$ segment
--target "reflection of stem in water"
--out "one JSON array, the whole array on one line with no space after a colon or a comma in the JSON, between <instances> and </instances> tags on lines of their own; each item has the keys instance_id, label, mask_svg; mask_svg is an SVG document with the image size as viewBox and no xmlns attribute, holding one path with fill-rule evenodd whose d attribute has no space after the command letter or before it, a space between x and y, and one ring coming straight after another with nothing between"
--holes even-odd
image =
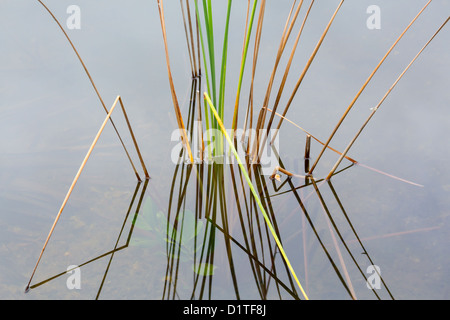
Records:
<instances>
[{"instance_id":1,"label":"reflection of stem in water","mask_svg":"<svg viewBox=\"0 0 450 320\"><path fill-rule=\"evenodd\" d=\"M126 114L125 109L121 100L120 96L117 96L111 108L102 124L89 149L77 173L74 178L72 183L65 197L56 217L44 244L30 278L25 290L26 292L29 290L31 282L45 250L49 241L64 209L79 178L97 143L106 125L110 119L112 112L114 111L117 104L120 104L125 118L128 124L129 129L134 141L137 153L140 155L140 153L129 123ZM142 165L146 173L145 166L141 158ZM133 165L135 172L137 172L136 170ZM138 181L140 181L138 174ZM147 178L148 178L147 172L146 174Z\"/></svg>"},{"instance_id":2,"label":"reflection of stem in water","mask_svg":"<svg viewBox=\"0 0 450 320\"><path fill-rule=\"evenodd\" d=\"M314 188L322 206L323 210L325 214L325 219L327 223L328 228L339 259L339 261L343 270L344 274L350 294L353 299L357 299L355 293L349 274L340 250L334 233L331 227L330 222L333 226L339 237L345 246L355 262L356 262L353 257L351 253L345 243L333 219L332 218L328 208L317 186L317 185L313 178L312 181Z\"/></svg>"},{"instance_id":3,"label":"reflection of stem in water","mask_svg":"<svg viewBox=\"0 0 450 320\"><path fill-rule=\"evenodd\" d=\"M79 268L86 266L93 262L97 261L102 258L110 256L108 266L104 274L99 288L97 294L97 299L99 297L111 263L115 253L129 247L130 241L134 228L134 223L136 220L140 211L140 207L145 194L145 193L149 180L144 181L144 186L140 194L139 202L136 206L135 214L134 214L129 232L124 245L118 247L119 242L121 238L125 227L128 220L129 215L132 209L141 184L141 182L137 183L136 187L126 214L115 245L114 249L89 260L76 266ZM66 274L74 269L70 270L66 270L49 278L38 283L30 286L30 289L34 289L42 285L62 276L66 275Z\"/></svg>"},{"instance_id":4,"label":"reflection of stem in water","mask_svg":"<svg viewBox=\"0 0 450 320\"><path fill-rule=\"evenodd\" d=\"M230 227L228 223L231 208L228 203L237 203L238 217L244 237L247 251L253 253L249 258L250 265L261 298L266 299L271 277L276 276L275 259L276 255L269 240L269 231L266 224L261 224L258 215L254 215L257 211L258 204L253 197L245 195L245 183L242 178L243 173L239 169L239 189L234 171L230 165L232 185L235 188L230 189L230 196L234 193L234 197L227 202L224 171L226 166L215 164L208 166L208 171L206 175L203 174L203 164L195 165L189 165L182 163L182 154L175 169L170 195L168 218L174 220L173 229L167 227L167 238L171 240L166 243L167 264L163 298L173 299L178 296L177 289L178 275L181 269L179 249L184 231L183 216L187 204L188 194L188 185L190 177L196 178L195 203L195 214L196 218L204 216L207 222L201 246L197 247L197 236L195 239L193 258L195 268L191 298L197 298L202 299L206 294L210 298L212 294L212 276L201 271L201 265L213 266L216 243L217 216L221 215L222 226L220 230L224 233L225 253L228 259L228 263L236 298L240 299L240 293L238 286L231 247ZM264 272L257 257L261 256L264 265L265 250L268 250L271 264L270 273ZM268 196L268 190L263 178L255 177L259 192L265 192ZM276 220L270 202L264 204L269 210L272 221ZM291 289L286 290L290 293L294 292L293 297L298 298L291 278ZM287 288L285 284L280 284L278 278L274 278L277 287ZM195 109L190 109L189 124L194 118L191 114ZM177 195L175 195L176 183L180 184ZM239 203L240 196L244 199L244 206ZM196 174L190 175L191 170L195 170ZM285 264L288 277L290 277L288 268ZM264 238L268 239L266 244L262 243ZM261 245L257 245L258 239ZM201 249L199 253L196 248ZM248 224L248 229L244 226Z\"/></svg>"},{"instance_id":5,"label":"reflection of stem in water","mask_svg":"<svg viewBox=\"0 0 450 320\"><path fill-rule=\"evenodd\" d=\"M301 285L287 257L280 241L267 214L265 209L262 204L260 199L242 163L236 150L233 145L233 143L227 133L211 101L205 92L205 97L218 122L220 127L232 150L234 155L236 158L240 167L243 172L246 179L249 187L252 192L254 200L258 203L259 206L267 225L269 228L280 251L285 261L288 265L290 270L296 281L304 297L308 300L308 298Z\"/></svg>"},{"instance_id":6,"label":"reflection of stem in water","mask_svg":"<svg viewBox=\"0 0 450 320\"><path fill-rule=\"evenodd\" d=\"M115 245L106 269L96 297L97 301L99 297L105 281L108 272L111 264L114 257L114 255L117 250L121 236L128 218L129 214L137 193L138 189L138 187L137 187L134 194L128 211L125 217L125 219L121 229L119 233L119 235ZM133 221L136 221L137 215L140 210L141 205L143 201L149 180L146 180L143 187L139 201L136 208L136 212ZM127 246L129 242L134 228L134 224L132 224L130 228L130 230L129 234L127 238Z\"/></svg>"},{"instance_id":7,"label":"reflection of stem in water","mask_svg":"<svg viewBox=\"0 0 450 320\"><path fill-rule=\"evenodd\" d=\"M266 243L262 239L269 239L270 234L266 226L262 228L257 215L252 214L257 211L258 205L253 197L247 197L241 170L236 171L230 166L230 172L237 212L244 243L239 243L230 233L228 222L231 207L224 206L226 192L223 175L225 166L212 165L208 167L209 175L200 175L203 165L178 164L186 168L176 168L175 173L179 172L182 178L180 182L176 207L179 212L179 221L178 228L184 228L182 215L187 205L187 182L190 176L197 179L195 195L204 194L207 204L204 214L207 219L207 227L203 236L200 255L194 252L194 265L200 266L202 262L209 264L214 263L214 253L217 243L215 239L217 230L224 234L225 248L228 259L229 270L233 279L233 285L236 297L240 297L240 291L236 280L239 270L234 267L233 255L231 255L231 243L235 244L247 255L255 282L261 298L266 299L271 279L277 287L282 288L294 298L298 298L292 282L288 283L282 282L278 276L279 272L274 264L276 253L270 245L270 241ZM308 278L308 268L306 252L306 246L305 223L308 222L340 281L351 297L356 296L349 280L350 276L343 262L341 253L339 260L344 271L340 271L315 228L290 178L285 182L290 184L292 192L296 198L303 213L302 222L305 268L305 278ZM261 203L267 211L276 233L280 236L280 231L277 226L275 212L272 207L268 188L263 177L255 169L252 170L255 188L262 199ZM179 252L176 247L181 240L181 236L169 248L169 258L177 255L178 259L168 259L170 272L166 278L167 285L172 285L171 295L164 294L164 297L171 298L180 297L176 291L177 274L181 271L181 266L177 265L179 258ZM194 272L193 285L191 299L197 298L212 297L212 276ZM324 199L318 190L318 184L314 180L313 182L327 218L330 232L336 232L364 279L367 280L362 270L343 239L340 231L334 222ZM348 219L341 203L330 182L327 182L354 233L356 232ZM219 226L217 222L218 213L220 214L223 226ZM269 254L270 260L266 261L264 251ZM187 174L192 170L197 171L196 175ZM203 186L208 186L208 192L204 193ZM196 212L196 217L202 216L202 212ZM175 234L180 234L184 231L179 229ZM373 291L374 295L379 299L377 292ZM198 196L195 196L196 202L200 201ZM198 203L195 208L203 208ZM281 293L278 289L278 295L282 298ZM201 177L207 180L198 181ZM335 241L335 248L339 251ZM368 254L369 261L373 263ZM174 184L171 190L175 190ZM321 184L325 183L324 179Z\"/></svg>"},{"instance_id":8,"label":"reflection of stem in water","mask_svg":"<svg viewBox=\"0 0 450 320\"><path fill-rule=\"evenodd\" d=\"M328 184L338 204L340 209L342 212L352 231L359 243L364 252L369 260L371 265L375 265L371 258L361 241L356 231L347 214L345 209L336 192L335 189L332 184L331 181L328 181ZM394 298L387 286L383 278L379 275L382 282L388 293L393 300ZM352 258L366 281L367 281L367 279L364 272L360 269L355 260L352 254ZM341 237L341 241L346 245L347 250L349 250L343 239ZM375 295L379 298L378 295L375 290L372 290Z\"/></svg>"}]
</instances>

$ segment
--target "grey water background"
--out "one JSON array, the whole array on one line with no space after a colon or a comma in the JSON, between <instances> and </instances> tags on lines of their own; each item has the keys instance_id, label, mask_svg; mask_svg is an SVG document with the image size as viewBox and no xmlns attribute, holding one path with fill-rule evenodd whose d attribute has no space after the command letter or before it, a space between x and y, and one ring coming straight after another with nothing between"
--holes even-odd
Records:
<instances>
[{"instance_id":1,"label":"grey water background","mask_svg":"<svg viewBox=\"0 0 450 320\"><path fill-rule=\"evenodd\" d=\"M102 285L101 299L161 299L166 260L157 250L133 246L116 253L106 279L102 282L110 258L98 259L82 269L82 289L67 290L65 274L27 293L23 292L42 246L65 195L105 115L84 70L55 22L37 1L1 0L0 5L0 133L0 299L93 299ZM450 173L448 169L450 117L450 61L449 26L445 27L411 68L390 95L348 155L364 164L423 185L417 187L359 167L351 168L332 179L354 225L396 299L449 299L449 255ZM66 30L84 61L108 107L118 95L122 97L151 177L146 194L162 212L166 209L174 166L170 157L174 142L169 139L176 125L169 88L160 24L156 1L45 1L65 28L67 6L77 4L81 10L81 30ZM324 140L370 73L398 36L427 1L380 1L346 1L338 14L287 115L293 121ZM136 179L111 127L107 126L57 226L34 279L37 283L109 251L113 248L136 185ZM396 78L450 13L450 1L434 0L393 51L364 92L333 141L332 146L341 151ZM268 0L255 85L255 106L262 103L281 34L291 2ZM164 1L170 56L176 89L183 112L187 112L191 74L178 1ZM302 69L339 1L316 1L301 40L281 103L285 103ZM230 37L226 103L232 111L239 66L246 1L234 1ZM318 259L317 276L312 271L308 286L311 298L325 299L348 298L334 278L325 276L329 267L326 261ZM290 168L302 167L304 133L285 122L280 133L280 154ZM367 7L374 4L381 7L381 30L370 30L366 27ZM213 298L233 298L234 294L226 275L218 279ZM226 2L214 3L216 30L223 28ZM317 171L318 176L326 174L338 157L330 153L326 155ZM112 117L131 147L120 111L116 110ZM374 298L361 280L354 283L362 293L361 298ZM312 144L312 159L320 151L320 145ZM258 297L248 285L247 298ZM288 250L294 252L299 243L294 241ZM301 275L303 263L297 263L296 270ZM220 36L216 41L218 53L221 45Z\"/></svg>"}]
</instances>

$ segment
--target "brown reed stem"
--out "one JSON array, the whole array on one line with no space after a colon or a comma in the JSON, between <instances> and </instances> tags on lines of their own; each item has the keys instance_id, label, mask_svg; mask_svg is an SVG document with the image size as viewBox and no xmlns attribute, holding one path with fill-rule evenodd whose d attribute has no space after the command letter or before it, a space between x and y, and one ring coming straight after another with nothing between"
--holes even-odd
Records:
<instances>
[{"instance_id":1,"label":"brown reed stem","mask_svg":"<svg viewBox=\"0 0 450 320\"><path fill-rule=\"evenodd\" d=\"M324 39L330 28L336 16L344 1L342 0L339 4L331 18L320 38L307 63L303 71L298 80L292 93L284 110L282 115L285 116L298 90L303 80L313 61L324 40ZM277 129L272 140L272 144L283 122L283 118L281 118L277 127Z\"/></svg>"},{"instance_id":2,"label":"brown reed stem","mask_svg":"<svg viewBox=\"0 0 450 320\"><path fill-rule=\"evenodd\" d=\"M184 28L185 32L185 36L187 45L191 70L192 77L195 77L195 72L194 67L193 56L195 56L195 55L192 51L189 39L188 31L186 21L183 3L183 0L180 0L180 4L182 15Z\"/></svg>"},{"instance_id":3,"label":"brown reed stem","mask_svg":"<svg viewBox=\"0 0 450 320\"><path fill-rule=\"evenodd\" d=\"M442 29L449 20L450 16L441 26L425 45L422 48L412 60L389 89L377 105L373 109L371 113L367 119L354 137L350 142L342 153L340 157L331 170L325 180L329 180L345 156L348 152L363 130L376 112L384 101L407 71L415 61L430 43L437 35Z\"/></svg>"},{"instance_id":4,"label":"brown reed stem","mask_svg":"<svg viewBox=\"0 0 450 320\"><path fill-rule=\"evenodd\" d=\"M261 2L259 14L258 18L257 29L255 35L255 42L253 56L253 60L251 80L249 98L246 115L246 119L244 127L244 130L246 130L247 119L251 120L250 121L249 129L252 130L253 120L253 97L254 81L256 70L257 60L259 52L259 47L261 38L263 21L264 19L265 7L266 1L262 0ZM251 136L250 136L248 141L247 152L250 147Z\"/></svg>"},{"instance_id":5,"label":"brown reed stem","mask_svg":"<svg viewBox=\"0 0 450 320\"><path fill-rule=\"evenodd\" d=\"M180 109L177 98L172 76L170 65L170 61L169 57L167 41L166 32L164 15L163 0L157 0L162 31L164 43L167 69L168 73L170 87L174 108L179 128L183 143L186 149L191 162L192 164L194 161L189 142L186 132Z\"/></svg>"},{"instance_id":6,"label":"brown reed stem","mask_svg":"<svg viewBox=\"0 0 450 320\"><path fill-rule=\"evenodd\" d=\"M131 136L137 153L142 167L147 180L150 178L139 148L134 134L129 120L123 104L122 97L118 96L122 111L128 127ZM138 179L139 181L139 176Z\"/></svg>"},{"instance_id":7,"label":"brown reed stem","mask_svg":"<svg viewBox=\"0 0 450 320\"><path fill-rule=\"evenodd\" d=\"M358 99L366 87L380 67L397 44L401 40L404 35L426 8L432 0L429 0L428 2L414 18L409 24L406 28L397 39L378 64L360 89L346 110L326 142L308 173L311 175L317 165L328 145L332 139L347 115L355 104Z\"/></svg>"},{"instance_id":8,"label":"brown reed stem","mask_svg":"<svg viewBox=\"0 0 450 320\"><path fill-rule=\"evenodd\" d=\"M24 292L28 292L30 288L30 285L36 270L48 243L50 238L61 215L76 184L90 156L101 134L117 104L121 96L118 96L106 117L97 134L94 139L76 175L65 197L57 215L46 239L43 247L41 251L26 288Z\"/></svg>"},{"instance_id":9,"label":"brown reed stem","mask_svg":"<svg viewBox=\"0 0 450 320\"><path fill-rule=\"evenodd\" d=\"M61 30L65 36L72 48L81 64L85 71L90 81L95 92L101 103L104 110L108 115L108 111L104 102L85 64L81 57L70 38L58 20L51 11L41 0L37 0L46 10L50 14ZM115 131L124 150L132 166L136 176L139 181L142 181L132 161L128 151L114 123L112 118L109 119Z\"/></svg>"},{"instance_id":10,"label":"brown reed stem","mask_svg":"<svg viewBox=\"0 0 450 320\"><path fill-rule=\"evenodd\" d=\"M268 85L263 103L263 105L261 109L263 112L256 126L256 131L255 133L257 138L255 143L253 147L252 155L253 161L258 161L259 157L259 153L256 152L259 150L259 142L261 138L262 133L260 129L264 126L266 115L266 109L265 109L268 105L271 91L280 60L284 51L285 47L297 18L303 2L303 0L299 3L293 17L292 16L294 9L295 5L295 0L292 6L287 19L285 25L280 41L275 62ZM291 18L292 17L292 20L290 23Z\"/></svg>"},{"instance_id":11,"label":"brown reed stem","mask_svg":"<svg viewBox=\"0 0 450 320\"><path fill-rule=\"evenodd\" d=\"M285 85L296 50L302 33L308 17L312 7L314 3L314 0L312 0L303 20L302 24L299 30L289 59L278 91L274 104L273 110L276 111ZM267 140L271 126L275 115L272 113L267 126L266 130L266 134L262 143L263 149ZM268 102L263 106L267 108ZM265 119L265 113L264 115L264 121ZM258 157L259 159L259 154Z\"/></svg>"},{"instance_id":12,"label":"brown reed stem","mask_svg":"<svg viewBox=\"0 0 450 320\"><path fill-rule=\"evenodd\" d=\"M354 164L386 176L406 183L421 187L423 187L423 185L404 179L388 173L382 171L366 165L357 161L354 159L346 155L345 158ZM314 139L314 140L323 145L325 145L325 143L320 140L304 129L289 119L285 117L284 117L278 113L275 114L280 117L281 117L288 122L292 124L307 134L312 136L310 137ZM342 154L341 152L329 146L327 146L327 148L336 153L340 155ZM273 112L270 108L268 111Z\"/></svg>"},{"instance_id":13,"label":"brown reed stem","mask_svg":"<svg viewBox=\"0 0 450 320\"><path fill-rule=\"evenodd\" d=\"M199 70L200 60L197 61L196 59L195 48L193 32L192 21L191 17L190 8L188 0L186 0L186 5L188 21L190 37L192 52L193 61L194 65L194 76L197 77L199 76ZM198 20L196 19L195 19L196 21Z\"/></svg>"},{"instance_id":14,"label":"brown reed stem","mask_svg":"<svg viewBox=\"0 0 450 320\"><path fill-rule=\"evenodd\" d=\"M248 29L249 29L250 7L250 0L248 0L246 15L246 19L244 33L243 45L242 49L241 58L241 67L246 59L246 47L247 41L249 41ZM235 107L233 116L232 129L232 139L234 139L235 131L237 127L238 115L240 96L240 83L238 86L235 102ZM247 124L244 124L244 128L245 126Z\"/></svg>"},{"instance_id":15,"label":"brown reed stem","mask_svg":"<svg viewBox=\"0 0 450 320\"><path fill-rule=\"evenodd\" d=\"M308 134L306 137L305 152L304 158L307 159L311 158L310 157L310 147L311 139L311 135Z\"/></svg>"},{"instance_id":16,"label":"brown reed stem","mask_svg":"<svg viewBox=\"0 0 450 320\"><path fill-rule=\"evenodd\" d=\"M311 135L308 134L306 137L305 150L304 160L305 162L305 166L304 168L305 172L309 172L310 153Z\"/></svg>"}]
</instances>

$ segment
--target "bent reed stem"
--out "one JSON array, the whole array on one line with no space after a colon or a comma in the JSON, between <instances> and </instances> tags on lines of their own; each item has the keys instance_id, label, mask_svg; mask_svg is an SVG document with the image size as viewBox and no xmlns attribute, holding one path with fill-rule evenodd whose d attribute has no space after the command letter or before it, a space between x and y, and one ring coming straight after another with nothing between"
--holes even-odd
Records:
<instances>
[{"instance_id":1,"label":"bent reed stem","mask_svg":"<svg viewBox=\"0 0 450 320\"><path fill-rule=\"evenodd\" d=\"M311 175L316 167L324 152L347 115L353 107L358 99L373 77L378 70L394 48L397 44L403 37L404 35L410 28L426 8L430 4L432 0L429 0L428 2L414 18L400 35L384 56L369 76L368 78L358 92L351 102L335 127L332 132L319 154L312 166L308 174Z\"/></svg>"},{"instance_id":2,"label":"bent reed stem","mask_svg":"<svg viewBox=\"0 0 450 320\"><path fill-rule=\"evenodd\" d=\"M376 112L387 97L395 87L404 75L416 60L447 23L450 18L450 16L441 26L425 45L422 48L412 60L389 89L377 105L373 109L371 113L367 119L354 137L350 142L342 153L340 157L331 170L325 180L329 180L334 173L337 168L352 146Z\"/></svg>"}]
</instances>

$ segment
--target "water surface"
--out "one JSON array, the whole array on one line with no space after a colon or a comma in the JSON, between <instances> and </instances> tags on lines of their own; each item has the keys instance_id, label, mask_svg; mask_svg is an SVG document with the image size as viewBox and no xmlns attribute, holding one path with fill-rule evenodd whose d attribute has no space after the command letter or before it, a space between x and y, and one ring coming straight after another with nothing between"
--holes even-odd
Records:
<instances>
[{"instance_id":1,"label":"water surface","mask_svg":"<svg viewBox=\"0 0 450 320\"><path fill-rule=\"evenodd\" d=\"M213 183L197 175L208 172L208 167L172 163L171 152L176 143L170 139L176 124L168 82L163 43L156 1L134 1L132 6L122 1L77 1L81 11L81 29L67 31L90 72L108 108L121 94L151 178L147 183L138 183L113 129L107 125L67 205L44 254L32 283L36 286L27 294L23 293L45 239L69 187L93 139L106 115L81 65L58 26L38 2L2 1L1 8L0 101L0 299L19 299L289 299L301 297L260 215L253 211L249 219L242 222L239 214L251 197L233 184L233 177L239 178L238 166L223 166L227 217L195 217L199 205L198 182ZM424 186L406 183L362 166L352 166L333 177L330 183L318 184L319 192L299 178L274 182L264 175L259 181L264 198L273 210L281 239L296 272L311 299L352 299L351 292L359 299L449 299L448 229L450 208L449 141L449 29L448 25L422 54L393 91L348 154L362 164ZM426 1L345 1L286 116L324 141L378 62ZM374 107L414 56L448 17L450 1L435 0L406 34L367 87L331 144L342 151ZM178 1L164 2L172 70L182 113L187 117L191 84L191 73ZM255 85L255 106L261 106L280 39L291 2L268 0ZM304 66L339 1L317 1L306 26L280 104L284 106ZM240 62L246 2L233 2L226 94L227 119L231 119ZM283 123L278 152L286 168L303 175L305 134L293 125ZM366 288L367 269L372 263L380 267L383 282L379 290ZM71 265L81 265L81 290L68 290L66 269ZM366 7L374 4L381 8L381 30L368 30ZM46 1L64 27L70 1ZM319 178L325 176L339 156L331 152L325 154L314 174ZM113 117L128 146L133 150L123 118L117 109ZM213 8L218 32L223 28L226 1ZM322 146L312 142L311 159L315 159ZM248 73L241 97L246 101L249 90ZM274 87L278 89L284 68L279 70ZM280 64L285 66L293 38ZM202 213L209 199L202 199ZM343 161L340 170L352 163ZM216 39L219 53L221 37Z\"/></svg>"}]
</instances>

